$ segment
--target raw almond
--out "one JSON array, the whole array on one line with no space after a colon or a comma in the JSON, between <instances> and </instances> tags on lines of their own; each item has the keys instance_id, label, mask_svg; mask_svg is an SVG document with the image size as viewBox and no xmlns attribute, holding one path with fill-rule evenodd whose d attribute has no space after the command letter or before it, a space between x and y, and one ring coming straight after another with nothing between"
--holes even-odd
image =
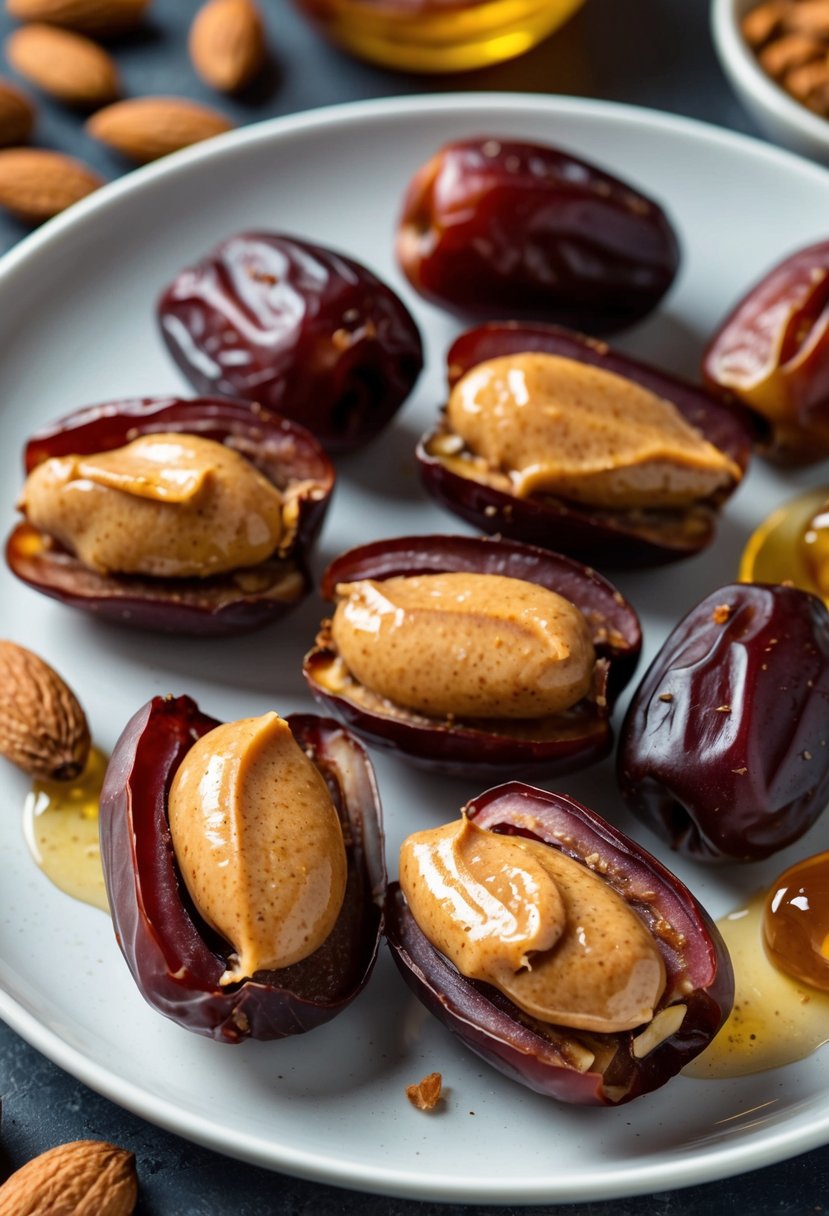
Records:
<instances>
[{"instance_id":1,"label":"raw almond","mask_svg":"<svg viewBox=\"0 0 829 1216\"><path fill-rule=\"evenodd\" d=\"M10 35L5 44L6 55L9 63L21 75L46 92L71 105L88 108L101 106L113 100L119 93L118 73L114 61L104 49L85 36L44 24L31 24L22 27Z\"/></svg>"},{"instance_id":2,"label":"raw almond","mask_svg":"<svg viewBox=\"0 0 829 1216\"><path fill-rule=\"evenodd\" d=\"M80 162L62 154L51 150L28 148L9 148L0 151L0 205L28 223L39 223L54 216L101 186L104 180Z\"/></svg>"},{"instance_id":3,"label":"raw almond","mask_svg":"<svg viewBox=\"0 0 829 1216\"><path fill-rule=\"evenodd\" d=\"M264 63L266 48L265 29L260 12L252 0L209 0L198 12L191 26L188 45L192 63L199 76L209 85L218 90L231 93L243 88L253 80Z\"/></svg>"},{"instance_id":4,"label":"raw almond","mask_svg":"<svg viewBox=\"0 0 829 1216\"><path fill-rule=\"evenodd\" d=\"M7 81L0 79L0 147L24 143L29 137L34 124L35 112L32 104L23 92Z\"/></svg>"},{"instance_id":5,"label":"raw almond","mask_svg":"<svg viewBox=\"0 0 829 1216\"><path fill-rule=\"evenodd\" d=\"M75 695L54 669L34 653L10 641L0 641L0 753L32 776L54 780L71 780L83 770L89 753L90 737L86 716Z\"/></svg>"},{"instance_id":6,"label":"raw almond","mask_svg":"<svg viewBox=\"0 0 829 1216\"><path fill-rule=\"evenodd\" d=\"M88 120L87 129L91 135L136 162L144 163L230 130L232 125L224 116L209 108L184 99L171 97L141 97L118 102L99 111Z\"/></svg>"},{"instance_id":7,"label":"raw almond","mask_svg":"<svg viewBox=\"0 0 829 1216\"><path fill-rule=\"evenodd\" d=\"M140 22L150 0L6 0L6 9L9 15L23 22L45 22L97 37L115 36L135 28Z\"/></svg>"},{"instance_id":8,"label":"raw almond","mask_svg":"<svg viewBox=\"0 0 829 1216\"><path fill-rule=\"evenodd\" d=\"M85 1140L72 1142L53 1148L30 1161L9 1177L0 1190L0 1216L131 1216L137 1201L137 1183L133 1154L106 1142Z\"/></svg>"}]
</instances>

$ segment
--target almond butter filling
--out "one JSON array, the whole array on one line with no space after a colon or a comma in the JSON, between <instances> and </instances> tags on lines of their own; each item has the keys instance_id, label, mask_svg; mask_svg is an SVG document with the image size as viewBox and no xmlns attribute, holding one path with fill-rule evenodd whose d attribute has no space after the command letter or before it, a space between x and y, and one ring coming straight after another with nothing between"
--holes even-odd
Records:
<instances>
[{"instance_id":1,"label":"almond butter filling","mask_svg":"<svg viewBox=\"0 0 829 1216\"><path fill-rule=\"evenodd\" d=\"M564 711L586 696L591 686L595 657L589 626L580 610L555 592L523 580L488 574L449 573L362 581L337 586L338 602L331 628L333 642L353 679L397 705L431 716L453 715L476 718L538 718Z\"/></svg>"},{"instance_id":2,"label":"almond butter filling","mask_svg":"<svg viewBox=\"0 0 829 1216\"><path fill-rule=\"evenodd\" d=\"M537 353L498 357L475 366L454 386L447 408L447 423L474 454L512 477L514 492L522 497L545 492L578 503L613 509L687 506L741 480L741 469L686 421L673 404L626 378L563 357Z\"/></svg>"},{"instance_id":3,"label":"almond butter filling","mask_svg":"<svg viewBox=\"0 0 829 1216\"><path fill-rule=\"evenodd\" d=\"M262 970L280 969L308 957L329 937L338 917L345 894L347 864L340 822L325 781L292 736L289 725L274 712L222 725L201 737L187 753L174 778L169 795L168 814L175 854L185 885L201 917L232 945L235 953L221 983L233 983Z\"/></svg>"},{"instance_id":4,"label":"almond butter filling","mask_svg":"<svg viewBox=\"0 0 829 1216\"><path fill-rule=\"evenodd\" d=\"M650 1022L667 981L663 958L647 926L618 893L599 875L560 851L541 842L487 831L464 817L456 822L407 837L400 850L400 884L416 923L431 943L468 978L485 981L506 995L518 1008L542 1021L569 1028L604 1033L630 1030Z\"/></svg>"},{"instance_id":5,"label":"almond butter filling","mask_svg":"<svg viewBox=\"0 0 829 1216\"><path fill-rule=\"evenodd\" d=\"M163 577L204 577L262 563L276 551L283 533L283 501L277 489L243 456L223 444L194 435L161 433L145 435L118 449L100 453L51 458L38 466L27 478L18 505L30 522L74 553L84 565L102 573L140 574Z\"/></svg>"}]
</instances>

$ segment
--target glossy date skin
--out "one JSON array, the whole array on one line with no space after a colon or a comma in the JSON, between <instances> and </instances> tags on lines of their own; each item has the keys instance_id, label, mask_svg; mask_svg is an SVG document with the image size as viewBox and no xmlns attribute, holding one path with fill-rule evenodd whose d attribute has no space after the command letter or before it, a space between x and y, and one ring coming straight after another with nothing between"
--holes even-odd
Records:
<instances>
[{"instance_id":1,"label":"glossy date skin","mask_svg":"<svg viewBox=\"0 0 829 1216\"><path fill-rule=\"evenodd\" d=\"M621 731L618 758L618 783L627 805L676 850L699 861L745 861L763 859L795 841L811 827L829 800L829 756L826 707L829 702L829 613L815 596L788 586L738 584L722 588L703 600L672 632L635 693Z\"/></svg>"},{"instance_id":2,"label":"glossy date skin","mask_svg":"<svg viewBox=\"0 0 829 1216\"><path fill-rule=\"evenodd\" d=\"M322 707L372 745L388 750L419 767L457 774L503 776L505 768L517 766L537 774L557 774L580 769L608 754L613 744L610 716L615 700L634 672L641 648L641 629L634 609L607 579L566 557L512 542L457 536L420 536L380 541L350 550L336 558L322 576L321 595L333 602L337 584L361 580L451 572L499 575L523 579L557 592L583 612L591 629L597 660L592 694L558 717L534 721L481 721L428 719L386 702L381 709L352 698L346 690L336 692L327 686L327 675L339 658L325 621L314 647L305 658L303 671L310 690Z\"/></svg>"},{"instance_id":3,"label":"glossy date skin","mask_svg":"<svg viewBox=\"0 0 829 1216\"><path fill-rule=\"evenodd\" d=\"M736 306L711 339L703 360L703 375L710 388L728 398L737 399L755 412L764 433L768 455L779 460L806 463L825 458L829 453L829 240L800 250L775 266Z\"/></svg>"},{"instance_id":4,"label":"glossy date skin","mask_svg":"<svg viewBox=\"0 0 829 1216\"><path fill-rule=\"evenodd\" d=\"M195 265L179 272L158 303L158 318L164 340L176 363L197 390L255 401L305 426L332 452L355 448L375 437L408 396L422 368L423 354L418 328L400 299L368 269L335 251L287 236L262 231L233 235Z\"/></svg>"},{"instance_id":5,"label":"glossy date skin","mask_svg":"<svg viewBox=\"0 0 829 1216\"><path fill-rule=\"evenodd\" d=\"M654 565L681 559L705 548L714 537L718 511L729 490L684 510L605 511L543 495L520 498L496 482L470 475L473 466L443 449L449 433L442 419L434 430L422 438L416 451L424 488L444 506L479 529L614 567ZM454 342L447 355L449 389L465 374L479 363L502 356L538 352L572 359L628 379L672 403L686 420L745 471L749 462L755 435L749 414L739 406L725 405L700 387L613 349L602 341L542 323L506 322L482 325L466 331Z\"/></svg>"},{"instance_id":6,"label":"glossy date skin","mask_svg":"<svg viewBox=\"0 0 829 1216\"><path fill-rule=\"evenodd\" d=\"M363 989L374 964L380 940L385 872L380 805L371 766L360 744L334 722L311 715L291 715L286 721L326 781L343 824L348 866L346 897L340 917L327 941L309 958L279 971L263 972L232 986L219 985L231 948L199 918L178 873L167 820L167 796L176 771L195 740L220 724L200 711L194 701L184 696L154 699L133 716L116 745L109 763L100 802L101 857L117 940L139 990L151 1006L186 1029L232 1045L247 1038L274 1039L308 1031L334 1017Z\"/></svg>"},{"instance_id":7,"label":"glossy date skin","mask_svg":"<svg viewBox=\"0 0 829 1216\"><path fill-rule=\"evenodd\" d=\"M432 302L463 314L490 317L534 317L596 332L610 332L634 323L654 309L673 282L679 263L679 245L669 221L657 203L599 168L553 147L509 139L482 137L448 143L414 175L406 193L397 236L397 259L415 289Z\"/></svg>"},{"instance_id":8,"label":"glossy date skin","mask_svg":"<svg viewBox=\"0 0 829 1216\"><path fill-rule=\"evenodd\" d=\"M24 473L51 457L107 451L123 445L140 434L168 431L192 434L228 444L245 456L284 494L295 498L296 517L285 546L266 562L249 570L205 579L171 579L99 574L84 565L71 554L25 523L18 525L7 540L6 559L13 573L35 589L73 607L138 628L206 636L245 632L278 619L307 594L310 584L305 558L322 525L334 485L334 468L315 438L298 425L246 402L234 402L226 399L154 397L117 401L81 410L36 433L24 450Z\"/></svg>"},{"instance_id":9,"label":"glossy date skin","mask_svg":"<svg viewBox=\"0 0 829 1216\"><path fill-rule=\"evenodd\" d=\"M572 1104L619 1105L662 1086L707 1045L729 1014L733 1000L733 977L729 959L716 927L685 886L652 856L595 813L569 798L514 781L482 793L464 809L480 828L541 841L598 870L647 924L664 959L667 982L655 1015L669 1005L682 1002L686 1010L679 1027L639 1058L633 1044L641 1030L591 1036L590 1047L599 1042L606 1051L587 1072L578 1070L568 1058L567 1039L578 1039L578 1033L560 1027L552 1038L497 990L461 975L428 941L415 922L397 885L391 886L387 903L387 939L401 974L418 998L467 1045L496 1069L537 1092Z\"/></svg>"}]
</instances>

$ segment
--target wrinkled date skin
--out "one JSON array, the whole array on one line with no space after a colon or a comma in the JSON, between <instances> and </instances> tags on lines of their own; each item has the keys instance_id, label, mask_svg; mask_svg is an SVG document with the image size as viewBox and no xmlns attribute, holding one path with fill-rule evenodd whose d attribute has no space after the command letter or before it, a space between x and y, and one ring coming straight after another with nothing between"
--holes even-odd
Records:
<instances>
[{"instance_id":1,"label":"wrinkled date skin","mask_svg":"<svg viewBox=\"0 0 829 1216\"><path fill-rule=\"evenodd\" d=\"M482 793L464 809L479 828L540 841L597 870L648 925L665 963L667 984L654 1015L673 1004L684 1004L685 1012L679 1027L656 1043L647 1054L636 1056L635 1040L641 1030L589 1036L591 1051L602 1046L590 1071L579 1071L568 1057L568 1040L578 1039L578 1032L560 1028L546 1028L516 1009L509 999L487 984L464 977L429 942L415 922L397 885L391 885L387 902L387 938L399 969L414 994L464 1043L502 1073L540 1093L568 1103L615 1106L659 1088L704 1049L728 1016L733 1000L733 977L729 958L715 925L684 885L650 854L594 813L568 797L514 781Z\"/></svg>"},{"instance_id":2,"label":"wrinkled date skin","mask_svg":"<svg viewBox=\"0 0 829 1216\"><path fill-rule=\"evenodd\" d=\"M223 987L219 984L231 949L198 916L178 873L167 818L167 798L174 775L192 744L220 722L202 713L188 696L155 698L132 717L113 750L101 797L101 852L110 908L118 941L139 990L152 1007L187 1029L233 1045L247 1038L274 1039L310 1030L336 1016L360 991L371 973L380 940L385 873L379 800L371 767L361 745L334 722L311 715L291 715L287 720L295 737L326 780L343 825L348 863L348 881L343 909L331 935L311 957L279 971L257 972L254 977Z\"/></svg>"},{"instance_id":3,"label":"wrinkled date skin","mask_svg":"<svg viewBox=\"0 0 829 1216\"><path fill-rule=\"evenodd\" d=\"M739 400L756 413L764 433L769 456L785 461L809 463L829 456L829 240L800 250L774 267L738 304L713 336L703 358L703 374L710 388L728 398Z\"/></svg>"},{"instance_id":4,"label":"wrinkled date skin","mask_svg":"<svg viewBox=\"0 0 829 1216\"><path fill-rule=\"evenodd\" d=\"M157 312L162 335L176 363L197 390L255 401L306 426L331 452L354 448L375 437L405 400L421 372L423 358L421 340L416 325L400 299L367 268L331 250L286 236L269 233L244 233L229 238L195 266L182 270L160 298Z\"/></svg>"},{"instance_id":5,"label":"wrinkled date skin","mask_svg":"<svg viewBox=\"0 0 829 1216\"><path fill-rule=\"evenodd\" d=\"M741 584L723 587L702 601L672 632L637 689L622 727L618 757L618 780L623 797L632 810L675 849L699 861L764 859L802 836L822 812L829 796L829 616L819 599L793 587Z\"/></svg>"},{"instance_id":6,"label":"wrinkled date skin","mask_svg":"<svg viewBox=\"0 0 829 1216\"><path fill-rule=\"evenodd\" d=\"M217 398L184 399L159 397L118 401L81 410L37 433L26 445L23 464L26 475L48 458L105 451L122 446L141 434L166 431L192 434L228 444L251 461L285 496L295 498L296 522L280 552L258 566L204 579L171 579L101 574L83 565L76 557L26 523L18 525L7 540L6 559L13 573L33 588L64 603L131 626L166 632L217 636L258 628L280 617L306 595L311 586L304 559L323 522L334 484L334 468L317 441L304 428L249 403Z\"/></svg>"},{"instance_id":7,"label":"wrinkled date skin","mask_svg":"<svg viewBox=\"0 0 829 1216\"><path fill-rule=\"evenodd\" d=\"M305 658L303 673L314 697L328 711L372 745L389 750L420 767L454 773L503 775L504 767L519 765L537 774L556 774L580 769L607 755L612 746L610 716L615 699L634 672L641 648L641 629L634 609L606 579L566 557L511 542L455 536L399 537L358 547L339 556L324 573L320 592L326 600L333 601L337 584L361 580L451 572L501 575L533 582L563 596L582 611L592 631L597 660L593 694L558 716L536 720L433 720L387 703L366 704L350 696L348 689L333 692L326 678L339 659L326 621L314 647Z\"/></svg>"},{"instance_id":8,"label":"wrinkled date skin","mask_svg":"<svg viewBox=\"0 0 829 1216\"><path fill-rule=\"evenodd\" d=\"M489 136L448 143L416 173L406 193L397 238L397 260L414 287L430 301L464 314L490 317L534 317L596 332L608 332L628 326L654 309L673 282L680 259L674 230L658 205L625 183L557 148Z\"/></svg>"},{"instance_id":9,"label":"wrinkled date skin","mask_svg":"<svg viewBox=\"0 0 829 1216\"><path fill-rule=\"evenodd\" d=\"M485 531L616 567L660 564L690 556L707 546L713 539L718 510L727 494L721 493L686 510L612 511L566 502L548 495L516 496L497 479L480 475L468 458L445 447L451 434L442 420L435 430L422 438L416 451L423 485L437 501L468 522ZM745 471L750 460L754 433L749 415L740 407L723 404L701 388L610 348L606 343L550 325L508 322L483 325L461 334L447 355L449 389L474 366L493 358L534 352L567 357L625 378L670 401L689 423Z\"/></svg>"}]
</instances>

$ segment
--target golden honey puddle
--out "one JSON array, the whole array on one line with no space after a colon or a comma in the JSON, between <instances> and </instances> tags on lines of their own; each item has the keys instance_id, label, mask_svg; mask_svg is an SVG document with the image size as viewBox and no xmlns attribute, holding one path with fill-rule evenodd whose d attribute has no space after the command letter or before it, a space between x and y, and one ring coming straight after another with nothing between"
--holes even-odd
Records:
<instances>
[{"instance_id":1,"label":"golden honey puddle","mask_svg":"<svg viewBox=\"0 0 829 1216\"><path fill-rule=\"evenodd\" d=\"M71 782L35 780L24 805L24 835L30 851L37 865L57 887L72 897L109 912L100 857L98 834L99 798L108 758L96 748L92 748L86 768L79 778Z\"/></svg>"},{"instance_id":2,"label":"golden honey puddle","mask_svg":"<svg viewBox=\"0 0 829 1216\"><path fill-rule=\"evenodd\" d=\"M683 1075L699 1079L724 1079L754 1074L803 1059L829 1040L829 994L791 979L771 964L764 948L762 930L766 892L760 892L744 906L716 921L734 965L736 988L733 1012L708 1048L683 1069Z\"/></svg>"}]
</instances>

